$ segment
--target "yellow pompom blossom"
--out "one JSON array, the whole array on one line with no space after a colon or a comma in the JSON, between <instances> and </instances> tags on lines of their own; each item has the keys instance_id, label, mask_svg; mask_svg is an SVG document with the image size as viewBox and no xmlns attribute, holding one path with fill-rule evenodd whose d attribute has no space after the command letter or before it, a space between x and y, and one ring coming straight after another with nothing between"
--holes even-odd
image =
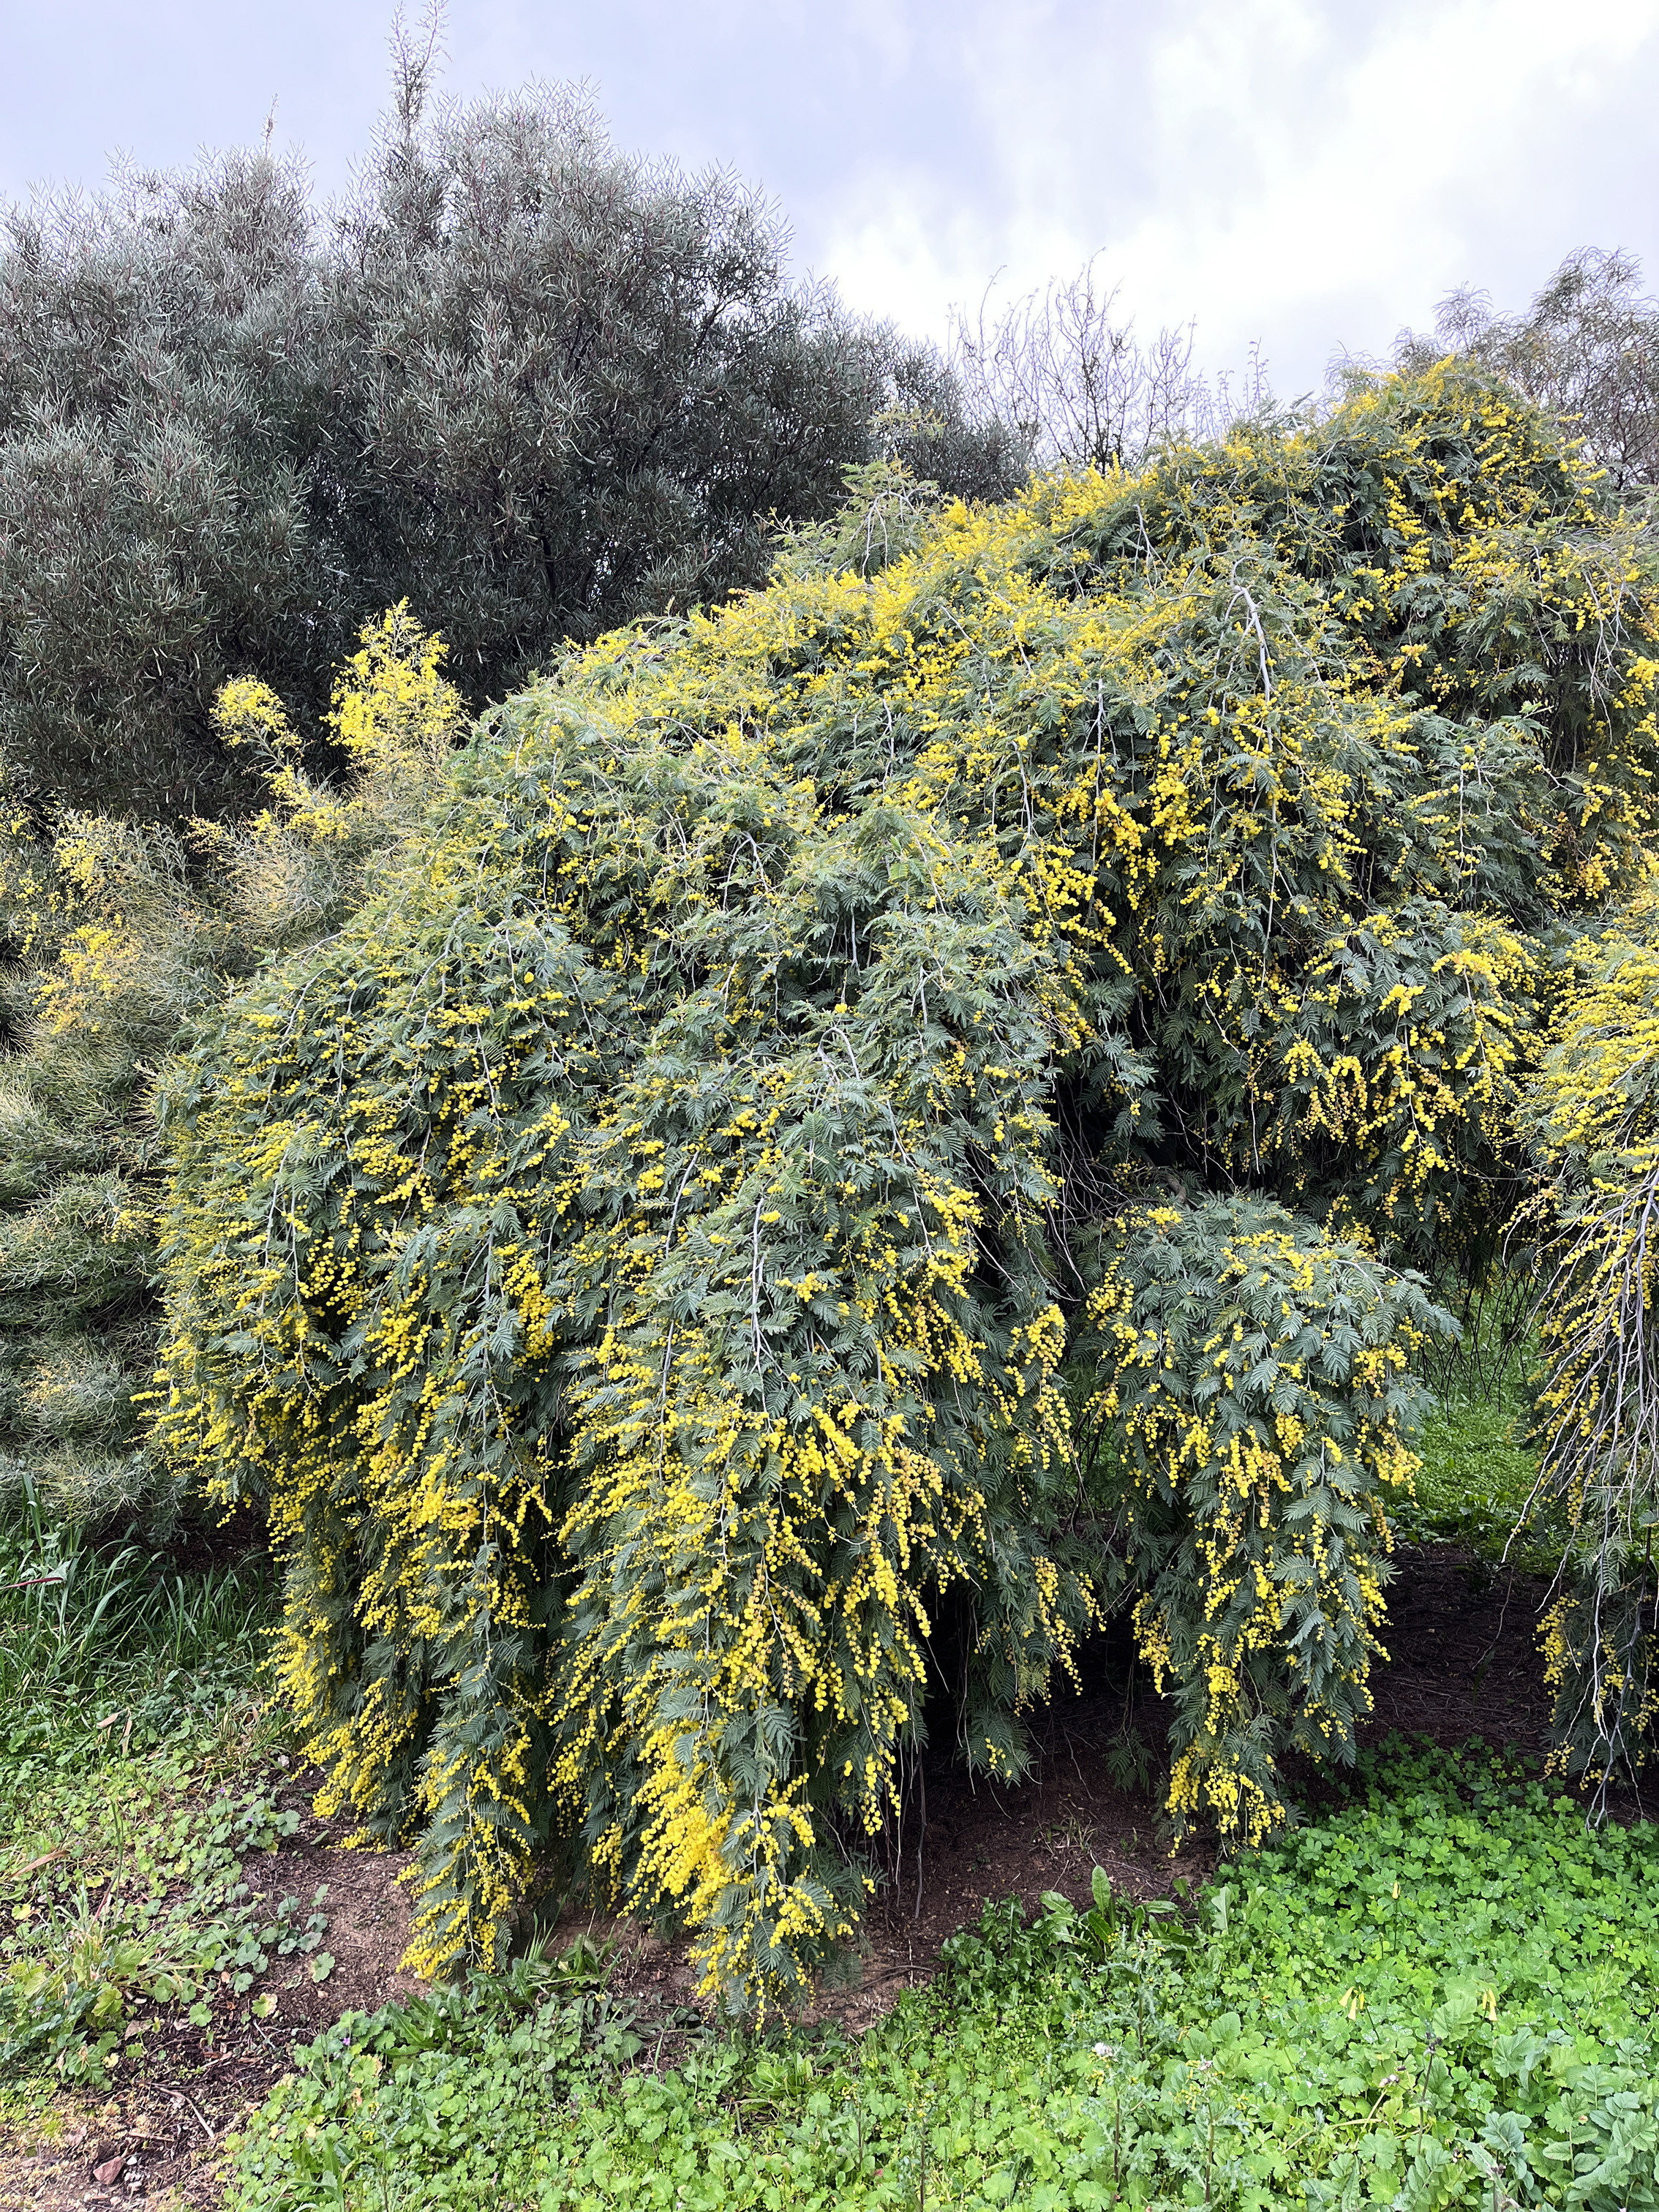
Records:
<instances>
[{"instance_id":1,"label":"yellow pompom blossom","mask_svg":"<svg viewBox=\"0 0 1659 2212\"><path fill-rule=\"evenodd\" d=\"M1547 1178L1538 1208L1556 1273L1540 1309L1545 1368L1537 1404L1543 1450L1541 1486L1565 1500L1573 1544L1543 1626L1547 1678L1555 1695L1555 1754L1563 1770L1606 1787L1644 1763L1659 1708L1659 1643L1654 1630L1659 1586L1654 1539L1659 1526L1659 1380L1656 1376L1656 1293L1659 1291L1659 961L1651 892L1608 929L1574 948L1580 986L1566 999L1528 1104L1533 1148Z\"/></svg>"},{"instance_id":2,"label":"yellow pompom blossom","mask_svg":"<svg viewBox=\"0 0 1659 2212\"><path fill-rule=\"evenodd\" d=\"M1179 1827L1203 1815L1230 1841L1256 1844L1284 1815L1274 1752L1284 1744L1320 1760L1352 1757L1354 1723L1371 1709L1367 1680L1383 1611L1390 1500L1408 1494L1418 1462L1407 1445L1426 1395L1412 1367L1426 1337L1450 1328L1419 1282L1262 1200L1213 1200L1189 1208L1153 1207L1125 1218L1090 1307L1101 1378L1085 1419L1115 1455L1125 1480L1124 1533L1137 1638L1160 1691L1171 1689L1177 1711L1169 1807Z\"/></svg>"},{"instance_id":3,"label":"yellow pompom blossom","mask_svg":"<svg viewBox=\"0 0 1659 2212\"><path fill-rule=\"evenodd\" d=\"M26 1479L52 1515L97 1526L177 1510L179 1486L157 1463L141 1419L155 1359L154 1263L160 1151L151 1086L181 1034L266 955L333 929L417 822L462 716L459 698L438 673L442 648L398 609L368 627L362 652L343 677L335 711L367 733L343 785L324 784L304 772L298 738L270 688L251 678L226 684L215 704L215 725L224 743L247 754L264 781L266 805L251 821L187 824L184 830L74 813L46 825L21 804L0 814L0 917L14 1028L0 1085L4 1162L0 1181L0 1317L14 1388L0 1393L0 1492Z\"/></svg>"},{"instance_id":4,"label":"yellow pompom blossom","mask_svg":"<svg viewBox=\"0 0 1659 2212\"><path fill-rule=\"evenodd\" d=\"M564 1824L627 1903L682 1914L712 1988L736 2002L791 1990L857 1912L868 1842L941 1683L970 1759L1009 1772L1027 1756L1020 1713L1068 1668L1100 1607L1123 1591L1177 1695L1174 1810L1249 1836L1276 1815L1275 1746L1347 1756L1376 1640L1390 1493L1409 1479L1413 1346L1440 1325L1409 1264L1489 1265L1514 1200L1513 1131L1557 916L1640 879L1655 746L1651 611L1632 533L1542 420L1496 386L1449 368L1365 389L1328 419L1168 454L1144 473L1055 477L1001 509L944 506L880 567L837 568L822 535L787 551L766 591L604 639L486 720L420 853L336 938L246 990L175 1090L166 1437L181 1462L268 1494L289 1555L283 1674L336 1800L420 1849L419 1965L495 1950L539 1842ZM1166 1370L1155 1279L1111 1256L1126 1219L1193 1277L1181 1359ZM1105 1440L1080 1456L1070 1407Z\"/></svg>"}]
</instances>

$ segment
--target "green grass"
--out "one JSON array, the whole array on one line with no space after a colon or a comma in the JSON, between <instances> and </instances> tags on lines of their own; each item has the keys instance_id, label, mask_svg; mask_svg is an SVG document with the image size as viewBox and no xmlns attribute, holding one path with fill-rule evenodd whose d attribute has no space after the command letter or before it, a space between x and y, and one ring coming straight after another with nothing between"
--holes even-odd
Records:
<instances>
[{"instance_id":1,"label":"green grass","mask_svg":"<svg viewBox=\"0 0 1659 2212\"><path fill-rule=\"evenodd\" d=\"M1405 1542L1463 1544L1494 1565L1504 1558L1528 1571L1553 1573L1561 1559L1568 1533L1560 1507L1550 1502L1528 1510L1538 1474L1537 1453L1526 1441L1530 1417L1528 1377L1536 1362L1535 1349L1528 1338L1503 1356L1459 1363L1441 1389L1438 1405L1419 1440L1422 1465L1415 1481L1415 1499L1394 1514L1396 1534Z\"/></svg>"},{"instance_id":2,"label":"green grass","mask_svg":"<svg viewBox=\"0 0 1659 2212\"><path fill-rule=\"evenodd\" d=\"M223 1729L228 1708L264 1702L264 1662L274 1604L268 1571L257 1559L191 1574L166 1569L137 1542L96 1544L82 1530L52 1525L28 1500L24 1512L0 1521L0 1800L31 1787L43 1767L59 1773L106 1762L112 1741L128 1753L161 1745L200 1744Z\"/></svg>"},{"instance_id":3,"label":"green grass","mask_svg":"<svg viewBox=\"0 0 1659 2212\"><path fill-rule=\"evenodd\" d=\"M1153 1920L1103 1899L1088 1916L1056 1905L1032 1927L1006 1906L948 1944L943 1974L854 2044L833 2033L711 2039L663 2076L638 2066L642 2034L592 1989L495 1983L432 2005L347 2018L302 2055L300 2073L274 2093L239 2147L230 2203L237 2212L459 2212L472 2206L599 2212L625 2207L855 2212L855 2208L1186 2206L1288 2207L1582 2205L1587 2212L1652 2212L1659 2129L1651 2048L1659 2003L1659 1831L1586 1831L1579 1808L1507 1762L1393 1748L1363 1765L1349 1805L1230 1869L1184 1920Z\"/></svg>"},{"instance_id":4,"label":"green grass","mask_svg":"<svg viewBox=\"0 0 1659 2212\"><path fill-rule=\"evenodd\" d=\"M0 2079L13 2093L38 2080L104 2081L143 2060L146 2031L167 2008L187 2008L198 2026L210 2023L213 2004L258 2003L255 1983L276 1958L323 1959L320 1899L290 1900L276 1914L256 1913L240 1883L245 1858L292 1832L298 1816L277 1809L262 1771L286 1732L264 1681L265 1627L272 1607L268 1577L257 1561L193 1574L163 1569L137 1544L94 1545L84 1534L52 1527L32 1509L0 1524Z\"/></svg>"}]
</instances>

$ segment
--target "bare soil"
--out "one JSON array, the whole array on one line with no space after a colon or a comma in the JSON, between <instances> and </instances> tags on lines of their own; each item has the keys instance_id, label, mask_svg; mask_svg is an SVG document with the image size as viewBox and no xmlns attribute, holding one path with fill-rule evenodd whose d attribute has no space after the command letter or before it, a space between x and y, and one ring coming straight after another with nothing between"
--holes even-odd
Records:
<instances>
[{"instance_id":1,"label":"bare soil","mask_svg":"<svg viewBox=\"0 0 1659 2212\"><path fill-rule=\"evenodd\" d=\"M192 2028L178 2010L145 2021L143 2057L106 2101L60 2096L46 2126L0 2137L0 2212L53 2212L143 2201L155 2212L222 2203L222 2138L289 2067L291 2050L349 2010L369 2010L416 1985L398 1966L410 1932L404 1856L343 1850L337 1830L308 1812L315 1776L295 1775L289 1800L305 1810L301 1831L282 1850L247 1863L246 1879L270 1903L291 1894L306 1911L322 1885L333 1969L319 1985L302 1962L264 1978L277 2009L261 2021L243 2003L222 2003L211 2031ZM1139 1898L1169 1893L1177 1878L1202 1879L1214 1856L1201 1842L1170 1853L1158 1773L1125 1771L1126 1729L1152 1747L1163 1741L1162 1707L1142 1690L1060 1698L1044 1717L1036 1771L1018 1787L970 1781L944 1750L928 1757L903 1828L884 1840L890 1878L868 1917L865 1949L818 1997L813 2014L859 2033L936 1970L941 1942L991 1902L1016 1895L1030 1910L1045 1890L1086 1899L1093 1867L1103 1866L1120 1892ZM1490 1569L1455 1547L1401 1547L1383 1637L1390 1658L1374 1675L1376 1711L1361 1732L1368 1744L1400 1732L1450 1747L1480 1740L1541 1759L1549 1712L1534 1626L1544 1586L1534 1578ZM670 2063L695 2002L684 1946L602 1915L567 1913L556 1934L561 1943L584 1931L616 1940L614 1990L663 2026L653 2055ZM1316 1796L1319 1778L1297 1778Z\"/></svg>"}]
</instances>

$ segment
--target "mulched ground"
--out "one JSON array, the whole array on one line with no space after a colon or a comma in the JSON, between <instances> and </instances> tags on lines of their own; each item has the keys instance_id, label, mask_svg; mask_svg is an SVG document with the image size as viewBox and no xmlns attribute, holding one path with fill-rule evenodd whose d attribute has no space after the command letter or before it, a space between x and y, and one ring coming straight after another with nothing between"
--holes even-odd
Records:
<instances>
[{"instance_id":1,"label":"mulched ground","mask_svg":"<svg viewBox=\"0 0 1659 2212\"><path fill-rule=\"evenodd\" d=\"M133 2081L102 2104L60 2099L58 2142L0 2143L0 2212L54 2212L144 2201L153 2212L221 2204L223 2136L289 2065L289 2050L347 2010L368 2010L414 1985L397 1971L410 1923L402 1856L343 1850L337 1831L307 1815L300 1834L280 1852L248 1863L248 1878L269 1899L294 1894L305 1910L325 1883L333 1972L318 1986L304 1969L267 1976L279 2008L263 2022L241 2008L206 2035L176 2019L158 2024ZM971 1783L941 1753L930 1758L908 1828L890 1841L894 1877L870 1917L866 1948L841 1985L823 1991L814 2013L857 2033L935 1970L940 1942L991 1901L1018 1894L1030 1909L1047 1889L1086 1899L1092 1867L1102 1865L1122 1893L1167 1894L1177 1875L1201 1879L1213 1861L1202 1844L1169 1855L1156 1777L1133 1779L1122 1768L1126 1725L1151 1746L1163 1740L1160 1705L1143 1693L1060 1698L1044 1718L1037 1771L1018 1788ZM1535 1578L1490 1569L1456 1547L1401 1547L1383 1638L1391 1658L1374 1676L1376 1712L1361 1733L1372 1744L1394 1732L1426 1735L1448 1747L1477 1739L1541 1757L1549 1710L1534 1628L1544 1586ZM585 1929L617 1941L615 1990L668 2028L654 2043L658 2063L672 2061L693 1991L683 1947L657 1940L635 1924L570 1913L557 1931L562 1942ZM305 1806L310 1778L295 1776L290 1802ZM1644 1811L1634 1801L1616 1809L1628 1818Z\"/></svg>"}]
</instances>

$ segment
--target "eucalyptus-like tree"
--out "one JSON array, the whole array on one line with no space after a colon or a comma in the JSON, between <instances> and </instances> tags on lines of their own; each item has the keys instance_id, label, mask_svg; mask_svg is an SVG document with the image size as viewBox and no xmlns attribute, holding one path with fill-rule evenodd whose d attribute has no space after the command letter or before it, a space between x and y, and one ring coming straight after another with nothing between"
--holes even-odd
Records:
<instances>
[{"instance_id":1,"label":"eucalyptus-like tree","mask_svg":"<svg viewBox=\"0 0 1659 2212\"><path fill-rule=\"evenodd\" d=\"M1397 366L1419 369L1447 353L1461 353L1504 378L1553 414L1582 440L1586 455L1621 495L1642 495L1659 483L1659 303L1642 290L1641 264L1629 252L1587 249L1568 256L1524 311L1505 313L1494 310L1488 295L1471 286L1460 287L1440 303L1433 334L1403 332L1395 349Z\"/></svg>"},{"instance_id":2,"label":"eucalyptus-like tree","mask_svg":"<svg viewBox=\"0 0 1659 2212\"><path fill-rule=\"evenodd\" d=\"M313 720L363 623L402 600L445 627L453 677L477 704L555 661L566 640L761 580L774 526L824 516L842 502L844 471L891 448L957 490L982 496L1012 489L1024 454L997 423L971 427L939 358L788 278L787 230L771 206L723 171L694 176L618 155L580 97L555 90L427 112L421 79L404 69L399 104L352 200L331 213L313 204L302 168L258 152L229 155L186 176L128 176L104 198L10 210L0 225L0 749L15 799L185 820L231 811L258 795L213 730L211 701L227 678L255 672Z\"/></svg>"}]
</instances>

